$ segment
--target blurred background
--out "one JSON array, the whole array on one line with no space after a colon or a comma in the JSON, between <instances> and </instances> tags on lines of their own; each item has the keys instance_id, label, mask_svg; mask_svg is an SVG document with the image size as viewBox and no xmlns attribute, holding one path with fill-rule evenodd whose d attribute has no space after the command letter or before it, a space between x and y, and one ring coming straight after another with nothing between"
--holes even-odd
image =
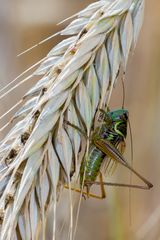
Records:
<instances>
[{"instance_id":1,"label":"blurred background","mask_svg":"<svg viewBox=\"0 0 160 240\"><path fill-rule=\"evenodd\" d=\"M82 202L79 219L77 235L76 239L91 240L127 240L131 239L140 240L160 240L160 159L159 154L160 144L160 107L160 83L159 79L160 73L160 69L159 65L160 59L160 17L159 13L160 5L160 1L156 0L146 1L145 17L144 23L135 52L129 61L126 82L126 108L129 109L132 128L134 151L134 167L144 176L154 184L154 188L150 191L136 190L132 190L131 201L132 214L131 215L132 223L130 223L129 208L129 194L127 189L107 188L107 198L103 200L90 199ZM0 0L1 4L0 11L0 88L4 86L19 74L40 59L46 55L51 48L63 38L57 37L51 40L30 52L18 58L15 56L22 51L49 36L65 26L66 25L56 26L58 22L82 9L92 2L91 0L78 1L72 0L6 0L4 1ZM33 85L35 80L32 80L7 96L0 104L0 113L2 114L10 107L19 100L29 87ZM122 88L121 83L118 83L112 97L112 108L118 107L122 100ZM114 178L118 181L127 183L129 180L129 175L127 171L119 167ZM59 207L59 223L66 217L65 200ZM131 159L130 148L130 140L128 136L126 153L124 154L129 161ZM4 125L9 119L8 115L4 120L0 122L0 127ZM57 240L68 239L65 234ZM0 136L2 138L5 133L5 130ZM138 183L138 179L134 179L134 182ZM51 240L50 235L46 239ZM112 176L109 180L113 180Z\"/></svg>"}]
</instances>

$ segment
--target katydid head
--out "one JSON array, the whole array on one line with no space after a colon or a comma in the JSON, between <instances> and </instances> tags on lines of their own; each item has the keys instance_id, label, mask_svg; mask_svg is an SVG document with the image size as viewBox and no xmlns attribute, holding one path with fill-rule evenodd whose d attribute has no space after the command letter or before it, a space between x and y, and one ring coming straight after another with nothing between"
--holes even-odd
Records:
<instances>
[{"instance_id":1,"label":"katydid head","mask_svg":"<svg viewBox=\"0 0 160 240\"><path fill-rule=\"evenodd\" d=\"M111 111L106 113L106 117L111 119L113 121L111 122L116 122L121 120L124 121L128 121L128 117L129 115L128 110L124 109L116 109L118 110Z\"/></svg>"},{"instance_id":2,"label":"katydid head","mask_svg":"<svg viewBox=\"0 0 160 240\"><path fill-rule=\"evenodd\" d=\"M127 133L127 127L128 119L129 115L128 110L124 109L116 109L118 110L110 111L105 113L105 117L104 121L106 122L107 126L110 126L111 130L115 132L119 137L124 139L125 137L126 139Z\"/></svg>"}]
</instances>

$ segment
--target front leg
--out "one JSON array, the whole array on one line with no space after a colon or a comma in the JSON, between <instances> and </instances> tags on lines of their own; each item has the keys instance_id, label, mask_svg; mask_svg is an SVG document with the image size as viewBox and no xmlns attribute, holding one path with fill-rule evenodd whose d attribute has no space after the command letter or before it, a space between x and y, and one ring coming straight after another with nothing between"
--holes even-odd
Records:
<instances>
[{"instance_id":1,"label":"front leg","mask_svg":"<svg viewBox=\"0 0 160 240\"><path fill-rule=\"evenodd\" d=\"M85 132L77 126L73 124L68 121L64 120L64 123L69 126L75 129L79 132L87 139L89 139L89 138L86 133L87 132Z\"/></svg>"}]
</instances>

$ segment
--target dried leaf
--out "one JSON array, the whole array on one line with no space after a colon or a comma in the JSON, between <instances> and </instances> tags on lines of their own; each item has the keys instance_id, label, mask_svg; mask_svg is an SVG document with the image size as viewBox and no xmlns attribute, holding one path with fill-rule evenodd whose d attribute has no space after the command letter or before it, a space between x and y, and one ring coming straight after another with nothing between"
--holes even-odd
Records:
<instances>
[{"instance_id":1,"label":"dried leaf","mask_svg":"<svg viewBox=\"0 0 160 240\"><path fill-rule=\"evenodd\" d=\"M48 149L48 161L49 165L48 166L48 170L50 177L52 185L54 191L56 191L57 186L59 179L60 169L60 165L59 160L55 151L53 147L53 145L51 141Z\"/></svg>"},{"instance_id":2,"label":"dried leaf","mask_svg":"<svg viewBox=\"0 0 160 240\"><path fill-rule=\"evenodd\" d=\"M144 15L145 1L143 0L140 1L135 1L135 3L133 3L133 6L131 10L132 14L133 24L133 35L134 39L133 42L134 48L137 42L138 37L143 23Z\"/></svg>"},{"instance_id":3,"label":"dried leaf","mask_svg":"<svg viewBox=\"0 0 160 240\"><path fill-rule=\"evenodd\" d=\"M24 130L29 121L29 119L27 118L25 119L24 119L16 123L15 125L10 131L4 139L2 144L0 144L0 151L5 148L5 144L9 142L11 142L18 137L19 137Z\"/></svg>"},{"instance_id":4,"label":"dried leaf","mask_svg":"<svg viewBox=\"0 0 160 240\"><path fill-rule=\"evenodd\" d=\"M25 167L20 184L17 194L14 201L13 211L12 216L12 220L15 219L16 216L28 192L31 187L33 180L39 168L40 167L43 160L43 151L44 150L40 149L31 156L28 160Z\"/></svg>"},{"instance_id":5,"label":"dried leaf","mask_svg":"<svg viewBox=\"0 0 160 240\"><path fill-rule=\"evenodd\" d=\"M69 47L76 39L76 37L75 36L65 39L58 44L49 52L47 56L49 57L51 56L55 56L64 54Z\"/></svg>"},{"instance_id":6,"label":"dried leaf","mask_svg":"<svg viewBox=\"0 0 160 240\"><path fill-rule=\"evenodd\" d=\"M115 26L116 24L115 18L113 16L112 18L99 20L95 25L92 26L94 27L91 27L87 34L84 36L83 40L90 39L99 34L105 33L104 32L108 34Z\"/></svg>"},{"instance_id":7,"label":"dried leaf","mask_svg":"<svg viewBox=\"0 0 160 240\"><path fill-rule=\"evenodd\" d=\"M58 111L54 113L53 113L46 117L43 116L43 117L39 119L35 128L27 142L26 146L25 147L24 154L24 158L26 158L30 156L40 148L46 141L48 137L49 133L50 132L57 121L59 117L59 113Z\"/></svg>"},{"instance_id":8,"label":"dried leaf","mask_svg":"<svg viewBox=\"0 0 160 240\"><path fill-rule=\"evenodd\" d=\"M76 57L76 55L73 57L71 61L69 61L69 62L65 67L63 71L59 76L59 78L64 80L65 79L69 77L70 75L74 73L87 63L91 57L91 53L88 53L84 55L79 58Z\"/></svg>"},{"instance_id":9,"label":"dried leaf","mask_svg":"<svg viewBox=\"0 0 160 240\"><path fill-rule=\"evenodd\" d=\"M126 65L128 60L129 52L130 52L133 38L133 29L132 20L130 12L128 12L124 18L122 20L120 30L121 44L122 48L122 52L124 64L124 68L126 68Z\"/></svg>"},{"instance_id":10,"label":"dried leaf","mask_svg":"<svg viewBox=\"0 0 160 240\"><path fill-rule=\"evenodd\" d=\"M49 77L47 76L43 76L45 77L41 77L43 78L39 80L36 85L31 88L24 96L24 98L30 97L33 96L38 95L42 89L43 89L45 85L48 85Z\"/></svg>"},{"instance_id":11,"label":"dried leaf","mask_svg":"<svg viewBox=\"0 0 160 240\"><path fill-rule=\"evenodd\" d=\"M87 92L87 90L83 82L80 82L80 83L77 89L76 94L76 101L77 107L86 126L87 130L87 134L89 135L91 126L92 124L92 111L91 102Z\"/></svg>"},{"instance_id":12,"label":"dried leaf","mask_svg":"<svg viewBox=\"0 0 160 240\"><path fill-rule=\"evenodd\" d=\"M58 57L56 56L52 56L54 57L49 57L43 62L42 63L39 67L34 73L34 75L42 75L46 74L48 70L56 64L57 64L60 59L59 55Z\"/></svg>"},{"instance_id":13,"label":"dried leaf","mask_svg":"<svg viewBox=\"0 0 160 240\"><path fill-rule=\"evenodd\" d=\"M26 201L24 211L24 218L25 222L24 220L25 226L25 238L26 240L30 240L31 238L31 227L29 214L29 210L28 203L29 199L26 199Z\"/></svg>"},{"instance_id":14,"label":"dried leaf","mask_svg":"<svg viewBox=\"0 0 160 240\"><path fill-rule=\"evenodd\" d=\"M81 17L90 18L90 16L91 16L97 11L104 5L104 2L106 3L107 1L99 1L91 4L83 10L78 13L78 16Z\"/></svg>"},{"instance_id":15,"label":"dried leaf","mask_svg":"<svg viewBox=\"0 0 160 240\"><path fill-rule=\"evenodd\" d=\"M69 88L76 80L79 74L79 71L76 71L72 72L69 76L67 73L65 74L60 75L62 74L60 74L57 80L51 89L48 95L49 100L50 99L61 93Z\"/></svg>"},{"instance_id":16,"label":"dried leaf","mask_svg":"<svg viewBox=\"0 0 160 240\"><path fill-rule=\"evenodd\" d=\"M108 39L107 43L107 47L109 60L111 71L112 82L114 83L115 80L120 66L120 61L121 59L120 52L119 39L117 31L116 30L112 33L111 33Z\"/></svg>"},{"instance_id":17,"label":"dried leaf","mask_svg":"<svg viewBox=\"0 0 160 240\"><path fill-rule=\"evenodd\" d=\"M76 34L81 31L82 28L87 24L88 20L84 18L80 18L78 19L77 19L71 22L72 23L68 25L65 29L61 31L61 35L72 35Z\"/></svg>"},{"instance_id":18,"label":"dried leaf","mask_svg":"<svg viewBox=\"0 0 160 240\"><path fill-rule=\"evenodd\" d=\"M18 220L18 225L20 233L22 240L25 240L25 222L24 215L23 217L20 213Z\"/></svg>"},{"instance_id":19,"label":"dried leaf","mask_svg":"<svg viewBox=\"0 0 160 240\"><path fill-rule=\"evenodd\" d=\"M28 114L31 109L32 111L32 108L34 108L37 102L38 98L39 97L33 97L33 98L27 101L14 115L13 118L14 119L22 117L24 117Z\"/></svg>"},{"instance_id":20,"label":"dried leaf","mask_svg":"<svg viewBox=\"0 0 160 240\"><path fill-rule=\"evenodd\" d=\"M92 115L92 119L93 119L96 112L96 108L97 109L100 97L100 92L99 85L95 70L93 66L92 64L86 73L85 76L85 85L90 98L91 103Z\"/></svg>"},{"instance_id":21,"label":"dried leaf","mask_svg":"<svg viewBox=\"0 0 160 240\"><path fill-rule=\"evenodd\" d=\"M40 196L41 202L40 200L41 204L41 209L42 207L42 205L44 209L45 207L47 204L46 204L49 193L49 182L48 177L46 171L45 172L41 177L40 175Z\"/></svg>"},{"instance_id":22,"label":"dried leaf","mask_svg":"<svg viewBox=\"0 0 160 240\"><path fill-rule=\"evenodd\" d=\"M72 145L68 136L64 128L61 128L56 135L55 138L54 142L56 151L58 155L64 169L66 173L67 177L71 176L70 175L71 166L72 160L73 151L72 149Z\"/></svg>"},{"instance_id":23,"label":"dried leaf","mask_svg":"<svg viewBox=\"0 0 160 240\"><path fill-rule=\"evenodd\" d=\"M105 46L103 45L99 50L97 54L96 61L96 65L95 67L101 89L100 94L101 95L100 108L103 108L102 104L106 103L107 93L106 95L109 84L110 76L110 71L108 58Z\"/></svg>"},{"instance_id":24,"label":"dried leaf","mask_svg":"<svg viewBox=\"0 0 160 240\"><path fill-rule=\"evenodd\" d=\"M79 152L81 138L80 135L81 133L76 130L75 128L71 127L68 126L67 131L68 134L73 147L75 162L75 171L79 170L77 168L78 151ZM72 124L73 124L78 127L80 127L78 118L73 102L71 102L67 110L66 117L67 115L67 120Z\"/></svg>"},{"instance_id":25,"label":"dried leaf","mask_svg":"<svg viewBox=\"0 0 160 240\"><path fill-rule=\"evenodd\" d=\"M84 55L90 52L96 48L99 44L101 42L102 36L100 35L93 37L91 42L90 39L85 39L85 42L83 38L82 41L79 42L80 45L78 50L75 55L75 61Z\"/></svg>"},{"instance_id":26,"label":"dried leaf","mask_svg":"<svg viewBox=\"0 0 160 240\"><path fill-rule=\"evenodd\" d=\"M31 239L37 239L38 228L39 220L39 211L36 198L35 194L35 190L33 190L31 194L29 209L30 218L31 230L31 237L32 235Z\"/></svg>"},{"instance_id":27,"label":"dried leaf","mask_svg":"<svg viewBox=\"0 0 160 240\"><path fill-rule=\"evenodd\" d=\"M130 8L133 1L131 0L114 0L112 4L108 5L106 9L104 10L106 10L106 14L104 14L103 18L105 17L109 17L123 14L124 13Z\"/></svg>"}]
</instances>

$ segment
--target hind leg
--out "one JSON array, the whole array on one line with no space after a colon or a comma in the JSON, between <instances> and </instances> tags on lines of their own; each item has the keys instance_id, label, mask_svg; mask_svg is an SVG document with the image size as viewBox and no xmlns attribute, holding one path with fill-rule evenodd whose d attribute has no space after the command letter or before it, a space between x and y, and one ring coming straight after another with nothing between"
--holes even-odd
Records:
<instances>
[{"instance_id":1,"label":"hind leg","mask_svg":"<svg viewBox=\"0 0 160 240\"><path fill-rule=\"evenodd\" d=\"M83 195L88 197L88 198L90 197L98 199L102 199L106 198L106 194L105 189L103 182L103 178L101 173L100 172L99 178L100 182L99 183L101 191L101 195L94 194L89 192L90 191L84 191L80 189L76 188L72 188L70 189L76 192L81 193ZM69 189L68 185L67 187L66 185L65 188ZM89 181L88 183L88 187L90 185ZM92 184L94 184L93 182Z\"/></svg>"}]
</instances>

